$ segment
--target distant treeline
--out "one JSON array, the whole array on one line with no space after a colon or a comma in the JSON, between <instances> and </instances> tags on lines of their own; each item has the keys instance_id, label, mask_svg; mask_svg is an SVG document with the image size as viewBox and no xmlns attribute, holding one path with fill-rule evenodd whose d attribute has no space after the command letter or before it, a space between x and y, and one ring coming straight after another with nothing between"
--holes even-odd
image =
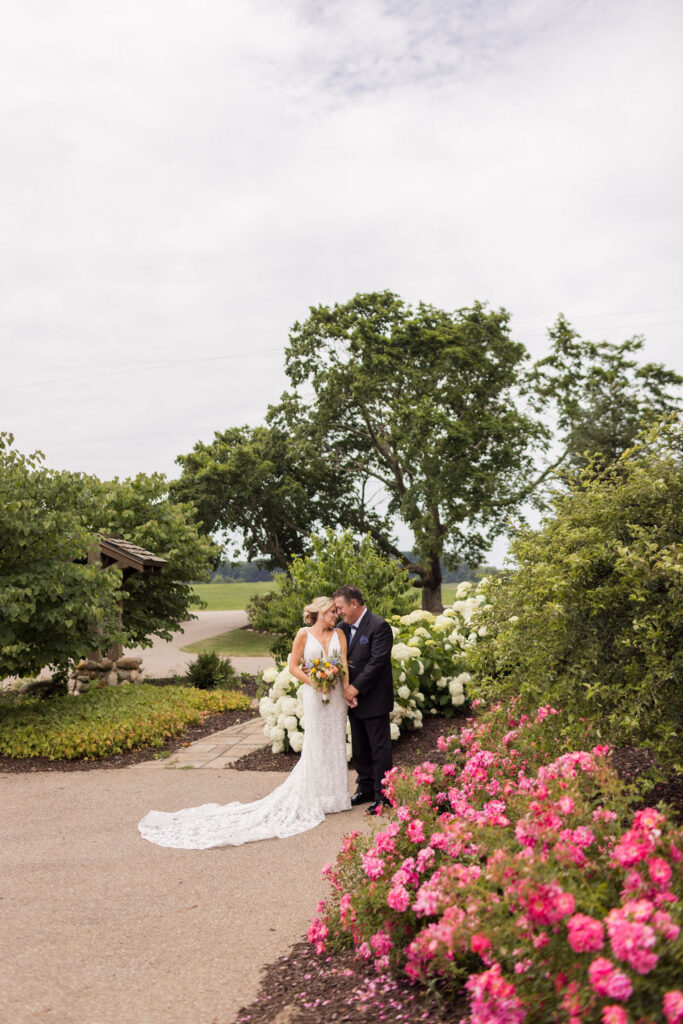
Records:
<instances>
[{"instance_id":1,"label":"distant treeline","mask_svg":"<svg viewBox=\"0 0 683 1024\"><path fill-rule=\"evenodd\" d=\"M270 581L274 579L274 574L254 562L223 563L212 573L210 583L255 582ZM499 569L486 565L473 569L464 563L453 569L447 569L442 562L443 583L457 583L470 580L474 581L485 575L497 573ZM414 557L412 552L403 552L411 561Z\"/></svg>"}]
</instances>

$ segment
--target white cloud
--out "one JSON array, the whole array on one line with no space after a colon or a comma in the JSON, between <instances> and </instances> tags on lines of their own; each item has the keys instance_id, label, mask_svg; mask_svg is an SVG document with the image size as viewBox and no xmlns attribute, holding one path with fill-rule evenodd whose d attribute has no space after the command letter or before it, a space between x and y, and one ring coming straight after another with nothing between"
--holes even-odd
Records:
<instances>
[{"instance_id":1,"label":"white cloud","mask_svg":"<svg viewBox=\"0 0 683 1024\"><path fill-rule=\"evenodd\" d=\"M4 126L0 167L1 282L0 339L4 370L0 384L1 419L24 449L42 447L51 465L111 475L160 470L174 474L173 456L230 424L256 422L285 385L281 356L290 324L318 302L344 301L356 292L389 287L406 297L456 309L478 298L511 309L518 334L535 353L544 349L544 329L561 308L586 333L618 340L642 329L649 357L682 366L680 286L680 43L683 9L671 1L390 2L351 0L326 3L160 0L108 3L28 1L7 13L0 48L0 106Z\"/></svg>"}]
</instances>

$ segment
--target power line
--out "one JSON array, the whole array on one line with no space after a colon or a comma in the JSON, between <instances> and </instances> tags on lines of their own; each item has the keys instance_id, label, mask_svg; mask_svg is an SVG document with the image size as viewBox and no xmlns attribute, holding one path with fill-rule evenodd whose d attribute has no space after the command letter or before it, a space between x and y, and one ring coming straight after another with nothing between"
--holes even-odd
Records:
<instances>
[{"instance_id":1,"label":"power line","mask_svg":"<svg viewBox=\"0 0 683 1024\"><path fill-rule=\"evenodd\" d=\"M601 313L583 314L572 314L571 319L594 319L615 316L635 316L650 315L654 313L658 313L679 312L683 310L683 306L673 307L633 311L618 311ZM515 321L520 324L531 323L535 323L546 320L543 316L534 318Z\"/></svg>"},{"instance_id":2,"label":"power line","mask_svg":"<svg viewBox=\"0 0 683 1024\"><path fill-rule=\"evenodd\" d=\"M92 364L58 364L50 366L41 366L42 370L65 370L70 371L76 369L119 369L142 368L156 366L177 365L198 362L208 362L266 355L280 354L282 349L266 350L255 352L244 352L222 356L210 357L195 357L141 362ZM35 372L35 365L30 367L24 367L4 368L4 372Z\"/></svg>"}]
</instances>

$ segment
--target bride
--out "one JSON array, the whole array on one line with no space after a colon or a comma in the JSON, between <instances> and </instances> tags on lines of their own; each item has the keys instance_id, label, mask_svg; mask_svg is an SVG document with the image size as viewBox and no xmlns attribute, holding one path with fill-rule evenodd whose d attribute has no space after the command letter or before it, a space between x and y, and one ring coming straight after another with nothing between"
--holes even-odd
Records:
<instances>
[{"instance_id":1,"label":"bride","mask_svg":"<svg viewBox=\"0 0 683 1024\"><path fill-rule=\"evenodd\" d=\"M187 849L203 849L244 843L270 838L292 836L317 826L327 814L350 809L346 747L346 727L347 707L340 680L330 692L328 702L323 701L322 694L314 689L306 668L317 657L338 656L348 679L347 642L344 633L335 627L337 616L333 599L319 596L304 609L303 620L308 625L297 633L288 662L289 672L302 682L305 729L300 760L283 783L264 798L245 804L234 802L223 805L210 803L173 812L150 811L137 825L143 838L160 846Z\"/></svg>"}]
</instances>

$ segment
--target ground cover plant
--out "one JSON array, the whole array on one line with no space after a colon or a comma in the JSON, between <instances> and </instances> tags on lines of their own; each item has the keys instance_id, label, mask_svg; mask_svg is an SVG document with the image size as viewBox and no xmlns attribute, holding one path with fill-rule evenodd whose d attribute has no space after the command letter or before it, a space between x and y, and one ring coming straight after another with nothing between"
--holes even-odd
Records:
<instances>
[{"instance_id":1,"label":"ground cover plant","mask_svg":"<svg viewBox=\"0 0 683 1024\"><path fill-rule=\"evenodd\" d=\"M683 833L662 808L642 807L634 812L628 791L611 767L608 748L599 744L562 752L560 714L546 705L527 717L515 702L499 706L439 745L450 757L444 765L426 762L411 771L394 770L386 789L394 810L381 818L373 835L350 834L335 864L326 866L332 893L320 906L308 936L320 954L349 947L383 979L393 974L430 987L448 1000L464 989L469 998L469 1024L566 1021L576 1024L680 1023L683 1018L681 918Z\"/></svg>"},{"instance_id":2,"label":"ground cover plant","mask_svg":"<svg viewBox=\"0 0 683 1024\"><path fill-rule=\"evenodd\" d=\"M32 698L0 708L0 755L16 758L80 759L85 758L105 758L141 747L161 748L168 739L179 734L186 726L200 723L208 716L221 712L249 709L250 699L245 693L216 689L208 691L176 686L161 687L137 683L125 683L118 687L104 687L76 697L62 696L44 700Z\"/></svg>"}]
</instances>

